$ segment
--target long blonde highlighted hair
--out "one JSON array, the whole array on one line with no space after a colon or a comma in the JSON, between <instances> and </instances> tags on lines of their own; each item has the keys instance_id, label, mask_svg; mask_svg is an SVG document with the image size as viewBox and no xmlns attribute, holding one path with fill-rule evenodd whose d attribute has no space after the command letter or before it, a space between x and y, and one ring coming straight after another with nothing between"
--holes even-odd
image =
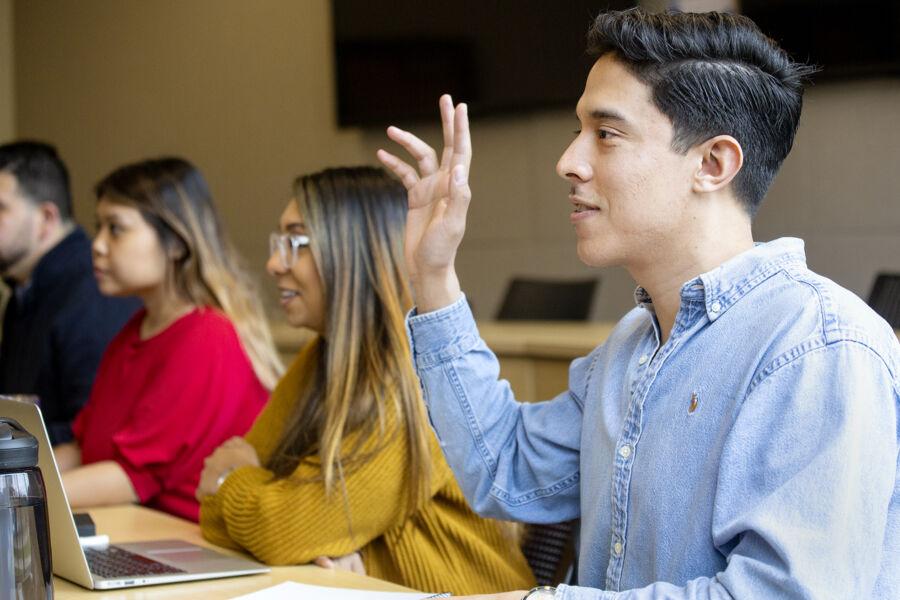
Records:
<instances>
[{"instance_id":1,"label":"long blonde highlighted hair","mask_svg":"<svg viewBox=\"0 0 900 600\"><path fill-rule=\"evenodd\" d=\"M310 248L323 284L327 310L324 335L317 341L313 361L306 373L304 388L279 442L266 465L279 478L290 477L303 457L318 453L322 467L322 479L329 494L346 473L369 460L385 441L385 423L389 410L396 414L407 443L410 463L407 505L410 512L428 497L431 460L429 449L430 429L413 366L405 326L405 315L412 304L403 255L403 239L407 201L404 187L380 169L368 167L330 169L296 179L293 194L311 239ZM361 441L376 433L381 439L375 451L363 452L359 447L341 449L346 435L359 430Z\"/></svg>"},{"instance_id":2,"label":"long blonde highlighted hair","mask_svg":"<svg viewBox=\"0 0 900 600\"><path fill-rule=\"evenodd\" d=\"M95 185L96 198L136 208L157 233L164 249L171 258L167 274L170 284L178 295L199 306L212 306L224 312L234 326L259 380L267 389L272 389L283 371L255 285L242 266L239 256L226 235L206 182L199 170L185 159L166 157L129 164L118 168Z\"/></svg>"}]
</instances>

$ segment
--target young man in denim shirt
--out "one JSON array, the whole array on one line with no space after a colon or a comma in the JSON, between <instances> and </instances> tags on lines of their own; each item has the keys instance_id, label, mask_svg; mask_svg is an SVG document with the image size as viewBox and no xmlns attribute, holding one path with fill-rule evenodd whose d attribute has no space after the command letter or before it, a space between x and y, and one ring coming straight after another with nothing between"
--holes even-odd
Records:
<instances>
[{"instance_id":1,"label":"young man in denim shirt","mask_svg":"<svg viewBox=\"0 0 900 600\"><path fill-rule=\"evenodd\" d=\"M637 282L636 308L624 316L603 346L571 364L569 389L547 403L519 404L498 376L498 362L480 338L454 271L454 257L465 227L471 154L466 107L441 98L445 145L442 157L409 132L390 127L387 134L415 159L418 169L382 150L378 156L409 189L407 256L418 305L408 321L414 358L434 427L449 461L472 506L482 515L536 523L581 519L577 584L530 594L564 599L735 598L900 598L900 493L898 489L898 390L900 386L900 348L892 330L853 294L807 269L802 241L790 238L755 244L750 221L792 144L802 105L802 79L810 70L794 62L746 18L713 13L649 15L632 11L599 15L588 38L596 59L576 111L581 128L556 167L569 183L579 258L591 266L622 265Z\"/></svg>"}]
</instances>

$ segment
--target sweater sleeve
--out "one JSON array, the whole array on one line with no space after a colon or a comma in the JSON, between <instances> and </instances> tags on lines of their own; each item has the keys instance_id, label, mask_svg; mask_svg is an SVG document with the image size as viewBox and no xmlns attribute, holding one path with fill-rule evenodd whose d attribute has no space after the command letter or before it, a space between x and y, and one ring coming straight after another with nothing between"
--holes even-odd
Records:
<instances>
[{"instance_id":1,"label":"sweater sleeve","mask_svg":"<svg viewBox=\"0 0 900 600\"><path fill-rule=\"evenodd\" d=\"M338 556L358 550L408 518L405 513L409 465L407 440L397 414L388 410L382 430L377 429L364 440L360 430L344 436L341 449L342 458L359 445L361 455L370 455L368 461L345 469L343 485L338 476L333 492L327 496L322 478L322 466L317 454L304 458L291 477L275 480L273 472L261 467L242 467L230 473L216 494L206 497L201 503L200 522L203 535L212 542L223 546L243 548L267 564L303 564L321 555ZM319 344L314 340L301 351L273 392L270 400L245 438L255 448L261 463L265 464L277 447L283 428L295 407L300 390L304 388ZM431 478L430 493L433 497L452 477L434 435L430 435Z\"/></svg>"},{"instance_id":2,"label":"sweater sleeve","mask_svg":"<svg viewBox=\"0 0 900 600\"><path fill-rule=\"evenodd\" d=\"M229 546L236 544L268 564L304 564L321 555L338 556L358 550L404 520L408 482L407 444L404 435L393 423L381 435L373 434L362 445L363 454L377 450L368 461L344 474L344 484L337 482L331 496L327 495L321 479L321 464L317 456L304 458L291 478L273 480L272 472L260 467L242 467L231 473L216 494L204 500L201 509L201 524L204 536L212 542ZM449 473L439 469L432 477L431 488L435 490L446 481ZM353 433L345 438L343 449L352 448L356 441Z\"/></svg>"}]
</instances>

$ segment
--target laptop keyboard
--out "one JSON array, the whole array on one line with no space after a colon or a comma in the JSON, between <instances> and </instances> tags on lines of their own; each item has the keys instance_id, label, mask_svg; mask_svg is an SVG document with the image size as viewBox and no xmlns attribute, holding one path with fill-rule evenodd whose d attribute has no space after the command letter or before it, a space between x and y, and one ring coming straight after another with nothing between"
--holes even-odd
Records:
<instances>
[{"instance_id":1,"label":"laptop keyboard","mask_svg":"<svg viewBox=\"0 0 900 600\"><path fill-rule=\"evenodd\" d=\"M92 573L105 578L115 578L176 573L185 573L185 571L114 546L110 546L104 549L85 548L84 552Z\"/></svg>"}]
</instances>

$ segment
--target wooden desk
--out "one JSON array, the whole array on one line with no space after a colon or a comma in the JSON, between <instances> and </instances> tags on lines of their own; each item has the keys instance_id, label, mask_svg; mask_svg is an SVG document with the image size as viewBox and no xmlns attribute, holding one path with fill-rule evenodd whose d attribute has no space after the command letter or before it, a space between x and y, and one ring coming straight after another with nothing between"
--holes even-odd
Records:
<instances>
[{"instance_id":1,"label":"wooden desk","mask_svg":"<svg viewBox=\"0 0 900 600\"><path fill-rule=\"evenodd\" d=\"M484 321L478 323L480 333L490 349L499 357L501 377L509 381L516 396L519 400L532 401L548 399L567 389L569 363L575 358L586 355L606 339L614 326L613 322ZM311 335L308 331L296 329L282 323L272 323L272 329L277 349L287 363L302 345L309 340Z\"/></svg>"},{"instance_id":2,"label":"wooden desk","mask_svg":"<svg viewBox=\"0 0 900 600\"><path fill-rule=\"evenodd\" d=\"M480 334L490 348L497 356L500 363L500 376L509 382L517 399L531 402L549 399L568 389L568 368L573 359L586 355L607 339L615 324L611 322L575 322L519 321L505 322L489 321L478 324Z\"/></svg>"},{"instance_id":3,"label":"wooden desk","mask_svg":"<svg viewBox=\"0 0 900 600\"><path fill-rule=\"evenodd\" d=\"M412 591L407 588L388 582L343 571L328 570L309 565L288 567L273 567L271 573L177 584L171 584L105 591L91 591L54 576L55 598L62 600L79 599L152 600L161 599L188 600L210 600L231 598L269 587L285 581L294 581L313 585L387 591ZM180 539L208 547L214 547L223 552L233 554L238 553L213 546L202 538L198 525L151 509L135 505L89 509L99 533L109 535L112 542L146 541L157 539Z\"/></svg>"}]
</instances>

